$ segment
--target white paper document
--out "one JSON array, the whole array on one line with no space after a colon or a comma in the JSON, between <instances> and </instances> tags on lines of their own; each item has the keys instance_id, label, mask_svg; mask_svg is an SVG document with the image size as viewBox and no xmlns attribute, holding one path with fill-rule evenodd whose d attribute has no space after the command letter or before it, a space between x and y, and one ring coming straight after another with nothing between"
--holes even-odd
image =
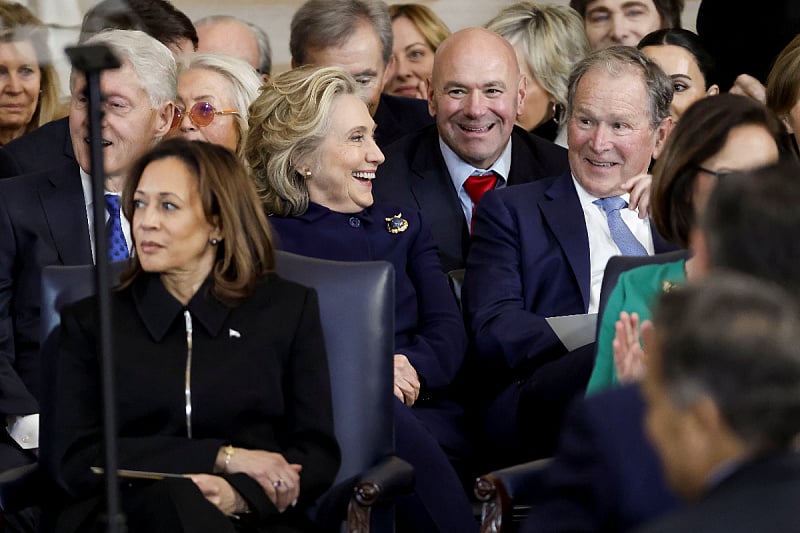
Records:
<instances>
[{"instance_id":1,"label":"white paper document","mask_svg":"<svg viewBox=\"0 0 800 533\"><path fill-rule=\"evenodd\" d=\"M595 341L597 313L591 314L582 314L551 317L545 318L548 324L556 334L569 352Z\"/></svg>"}]
</instances>

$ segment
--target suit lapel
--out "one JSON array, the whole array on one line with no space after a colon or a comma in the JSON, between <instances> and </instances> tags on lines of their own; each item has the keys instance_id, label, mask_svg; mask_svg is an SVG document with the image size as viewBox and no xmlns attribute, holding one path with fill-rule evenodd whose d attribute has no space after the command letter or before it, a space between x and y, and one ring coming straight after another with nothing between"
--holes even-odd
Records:
<instances>
[{"instance_id":1,"label":"suit lapel","mask_svg":"<svg viewBox=\"0 0 800 533\"><path fill-rule=\"evenodd\" d=\"M63 264L68 265L91 264L93 261L90 243L86 209L78 166L73 162L52 170L51 187L39 191L41 206L57 252Z\"/></svg>"},{"instance_id":2,"label":"suit lapel","mask_svg":"<svg viewBox=\"0 0 800 533\"><path fill-rule=\"evenodd\" d=\"M438 144L438 135L435 128L432 128L429 135L422 139L411 165L412 174L411 189L417 203L431 225L434 234L438 234L437 241L441 243L460 243L458 257L463 258L468 244L469 234L458 195L453 186Z\"/></svg>"},{"instance_id":3,"label":"suit lapel","mask_svg":"<svg viewBox=\"0 0 800 533\"><path fill-rule=\"evenodd\" d=\"M566 257L575 278L579 286L585 309L588 308L590 288L590 263L588 235L581 206L570 174L565 174L554 181L545 193L544 198L539 203L539 208L547 224L559 243Z\"/></svg>"}]
</instances>

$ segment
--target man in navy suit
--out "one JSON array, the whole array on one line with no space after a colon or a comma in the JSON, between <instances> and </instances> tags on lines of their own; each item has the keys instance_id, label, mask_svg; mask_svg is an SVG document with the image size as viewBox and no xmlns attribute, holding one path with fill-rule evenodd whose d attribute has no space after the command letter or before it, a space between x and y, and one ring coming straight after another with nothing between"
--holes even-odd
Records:
<instances>
[{"instance_id":1,"label":"man in navy suit","mask_svg":"<svg viewBox=\"0 0 800 533\"><path fill-rule=\"evenodd\" d=\"M0 432L0 471L35 460L31 452L38 446L39 336L40 277L42 268L48 265L75 265L92 263L96 248L91 237L92 212L90 152L86 83L83 74L74 73L71 80L71 100L66 139L71 149L49 169L0 181L0 347L0 413L7 422L7 431ZM101 90L105 98L102 131L106 193L113 195L122 190L126 168L169 130L173 116L177 74L175 61L168 48L144 33L115 30L89 39L89 43L104 44L112 48L123 65L118 69L104 71L101 76ZM123 231L130 249L130 233L127 221L122 220Z\"/></svg>"},{"instance_id":2,"label":"man in navy suit","mask_svg":"<svg viewBox=\"0 0 800 533\"><path fill-rule=\"evenodd\" d=\"M639 52L629 47L613 47L593 53L576 67L570 79L568 102L568 139L570 171L556 177L502 190L491 191L481 200L475 215L472 247L467 262L464 289L464 303L474 347L483 369L481 380L488 402L485 431L493 443L510 452L504 459L519 460L552 455L566 404L584 389L592 367L593 343L569 352L546 321L546 317L596 312L605 264L610 257L621 253L622 244L609 225L613 220L599 203L605 198L620 197L629 200L621 184L645 171L665 140L671 125L669 109L673 87L666 73ZM651 228L649 221L630 209L619 209L617 216L627 234L626 246L635 246L640 253L653 253L671 249Z\"/></svg>"},{"instance_id":3,"label":"man in navy suit","mask_svg":"<svg viewBox=\"0 0 800 533\"><path fill-rule=\"evenodd\" d=\"M473 198L468 184L473 173L493 172L494 182L487 188L499 188L559 174L569 169L565 150L514 125L527 89L526 78L521 75L514 50L509 43L495 33L481 28L471 28L454 33L437 48L428 96L430 112L435 116L436 124L403 138L385 150L386 162L380 166L373 186L375 197L420 210L431 225L434 238L437 242L443 270L463 268L469 247L469 231L473 211L479 197Z\"/></svg>"},{"instance_id":4,"label":"man in navy suit","mask_svg":"<svg viewBox=\"0 0 800 533\"><path fill-rule=\"evenodd\" d=\"M291 21L290 46L293 68L301 65L332 66L341 67L353 76L359 88L359 95L365 102L377 126L375 136L377 144L382 148L398 138L432 123L424 102L417 99L397 97L383 94L384 78L392 60L393 37L390 17L386 4L377 0L307 0L295 13Z\"/></svg>"}]
</instances>

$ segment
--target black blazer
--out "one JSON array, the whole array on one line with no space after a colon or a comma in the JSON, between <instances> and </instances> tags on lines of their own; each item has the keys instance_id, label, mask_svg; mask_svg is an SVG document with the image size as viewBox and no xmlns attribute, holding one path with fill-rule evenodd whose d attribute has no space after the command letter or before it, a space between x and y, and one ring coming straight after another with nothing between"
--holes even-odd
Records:
<instances>
[{"instance_id":1,"label":"black blazer","mask_svg":"<svg viewBox=\"0 0 800 533\"><path fill-rule=\"evenodd\" d=\"M334 436L329 375L315 291L270 274L258 284L254 293L234 307L226 306L211 294L209 278L185 308L167 292L158 274L141 274L130 287L113 293L114 343L118 406L119 468L180 473L212 473L219 448L226 445L281 453L289 463L303 464L298 505L285 514L290 515L308 507L332 482L339 466L339 450ZM54 464L59 465L64 487L75 499L97 499L102 493L101 479L91 474L88 467L102 463L102 410L95 296L66 307L63 312L56 390ZM242 473L224 476L243 497L259 520L274 520L278 512L256 480ZM184 309L192 318L191 403L191 435L189 439L184 390L187 349ZM135 497L129 488L123 488L122 497Z\"/></svg>"},{"instance_id":2,"label":"black blazer","mask_svg":"<svg viewBox=\"0 0 800 533\"><path fill-rule=\"evenodd\" d=\"M52 170L0 181L0 326L0 415L24 415L38 412L39 368L39 320L41 269L48 265L79 265L93 263L85 204L78 166L74 160L61 163Z\"/></svg>"},{"instance_id":3,"label":"black blazer","mask_svg":"<svg viewBox=\"0 0 800 533\"><path fill-rule=\"evenodd\" d=\"M377 199L405 205L420 211L431 226L434 239L438 245L443 271L464 267L469 245L469 233L457 192L453 186L439 146L438 131L434 125L419 132L405 137L385 149L386 160L378 169L373 191ZM507 185L513 185L534 181L542 178L561 174L568 170L567 150L533 135L515 126L512 135L512 147L511 166Z\"/></svg>"},{"instance_id":4,"label":"black blazer","mask_svg":"<svg viewBox=\"0 0 800 533\"><path fill-rule=\"evenodd\" d=\"M377 144L382 150L390 144L403 136L417 131L433 123L433 118L428 111L427 101L420 99L394 96L382 93L373 119L377 125L375 136Z\"/></svg>"},{"instance_id":5,"label":"black blazer","mask_svg":"<svg viewBox=\"0 0 800 533\"><path fill-rule=\"evenodd\" d=\"M47 170L71 162L76 162L69 132L68 116L46 124L27 134L12 141L0 149L0 178L5 178Z\"/></svg>"},{"instance_id":6,"label":"black blazer","mask_svg":"<svg viewBox=\"0 0 800 533\"><path fill-rule=\"evenodd\" d=\"M644 533L676 533L683 532L728 533L771 532L792 533L800 532L800 522L797 515L798 503L800 499L800 453L786 451L748 461L710 491L697 503L689 504L651 525L638 530Z\"/></svg>"}]
</instances>

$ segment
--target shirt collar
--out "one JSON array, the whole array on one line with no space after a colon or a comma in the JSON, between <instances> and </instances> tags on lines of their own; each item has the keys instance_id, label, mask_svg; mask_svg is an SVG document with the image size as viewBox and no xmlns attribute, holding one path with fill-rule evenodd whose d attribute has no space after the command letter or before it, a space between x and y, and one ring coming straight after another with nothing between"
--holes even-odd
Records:
<instances>
[{"instance_id":1,"label":"shirt collar","mask_svg":"<svg viewBox=\"0 0 800 533\"><path fill-rule=\"evenodd\" d=\"M603 209L598 205L592 203L600 198L589 193L579 182L575 177L574 174L571 174L572 180L579 198L580 203L583 209ZM626 192L619 196L628 203L630 199L630 194Z\"/></svg>"},{"instance_id":2,"label":"shirt collar","mask_svg":"<svg viewBox=\"0 0 800 533\"><path fill-rule=\"evenodd\" d=\"M510 173L512 141L510 137L506 146L501 154L491 167L487 169L478 169L462 160L439 136L439 145L446 166L456 191L460 191L464 184L471 174L477 170L481 172L492 170L499 176L498 179L505 183Z\"/></svg>"},{"instance_id":3,"label":"shirt collar","mask_svg":"<svg viewBox=\"0 0 800 533\"><path fill-rule=\"evenodd\" d=\"M132 295L138 312L150 334L156 342L161 341L167 333L175 321L183 312L184 308L179 301L171 295L161 281L160 274L142 272L132 284ZM186 307L212 337L216 337L220 332L225 321L231 309L211 294L213 279L213 273L203 283Z\"/></svg>"}]
</instances>

